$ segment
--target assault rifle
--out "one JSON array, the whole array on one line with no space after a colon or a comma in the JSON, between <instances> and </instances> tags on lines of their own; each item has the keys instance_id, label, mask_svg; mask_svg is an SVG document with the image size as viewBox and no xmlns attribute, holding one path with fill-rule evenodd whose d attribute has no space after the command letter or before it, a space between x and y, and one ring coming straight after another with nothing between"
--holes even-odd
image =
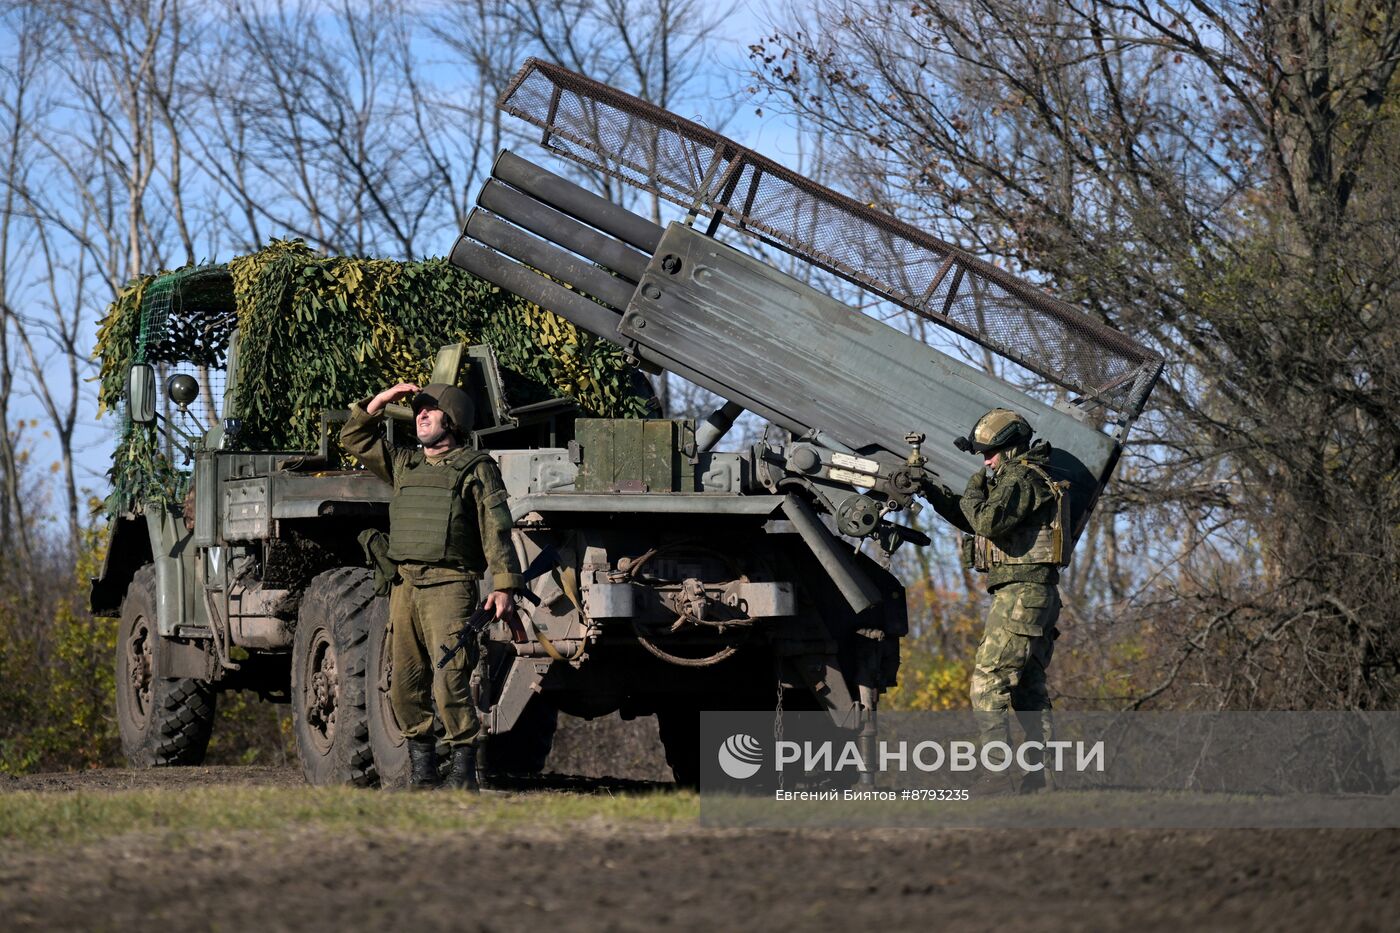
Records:
<instances>
[{"instance_id":1,"label":"assault rifle","mask_svg":"<svg viewBox=\"0 0 1400 933\"><path fill-rule=\"evenodd\" d=\"M466 650L478 638L480 634L495 618L491 610L483 606L475 610L461 629L453 636L454 641L450 644L440 646L443 654L437 665L439 669L443 668L460 652ZM523 586L559 564L559 557L556 549L551 546L544 549L526 569L522 575L522 585L517 591L518 595L537 605L539 600L536 596Z\"/></svg>"}]
</instances>

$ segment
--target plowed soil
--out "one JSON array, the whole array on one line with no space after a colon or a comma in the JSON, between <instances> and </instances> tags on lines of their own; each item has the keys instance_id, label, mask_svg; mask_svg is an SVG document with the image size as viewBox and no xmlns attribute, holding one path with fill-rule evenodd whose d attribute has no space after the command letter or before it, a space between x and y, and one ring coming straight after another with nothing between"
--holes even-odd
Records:
<instances>
[{"instance_id":1,"label":"plowed soil","mask_svg":"<svg viewBox=\"0 0 1400 933\"><path fill-rule=\"evenodd\" d=\"M366 828L354 834L296 826L279 833L226 831L173 844L160 835L132 834L67 847L6 845L0 855L0 929L412 930L609 930L846 929L1097 930L1106 929L1393 930L1400 897L1400 831L923 830L837 831L714 830L686 823L628 825L585 820L425 837ZM29 790L84 799L103 792L158 787L175 794L194 785L301 785L301 774L291 769L222 767L144 771L110 770L4 779L0 791ZM603 795L656 785L638 781L556 779L535 792Z\"/></svg>"}]
</instances>

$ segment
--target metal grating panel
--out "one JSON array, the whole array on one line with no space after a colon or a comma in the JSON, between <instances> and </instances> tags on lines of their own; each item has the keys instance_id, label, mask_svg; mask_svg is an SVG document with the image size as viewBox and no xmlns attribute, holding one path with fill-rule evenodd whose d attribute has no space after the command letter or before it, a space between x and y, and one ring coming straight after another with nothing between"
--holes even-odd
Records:
<instances>
[{"instance_id":1,"label":"metal grating panel","mask_svg":"<svg viewBox=\"0 0 1400 933\"><path fill-rule=\"evenodd\" d=\"M544 129L543 144L566 157L665 198L808 261L970 339L1064 387L1132 418L1139 414L1161 370L1162 358L1119 332L1012 275L907 224L824 187L708 129L640 99L553 64L531 58L506 88L497 104L502 110Z\"/></svg>"},{"instance_id":2,"label":"metal grating panel","mask_svg":"<svg viewBox=\"0 0 1400 933\"><path fill-rule=\"evenodd\" d=\"M201 430L218 421L226 383L225 358L229 342L237 324L231 277L224 266L203 266L184 269L158 277L148 286L143 300L141 325L133 361L156 363L162 384L177 372L194 376L201 386L201 399L189 409L202 421Z\"/></svg>"}]
</instances>

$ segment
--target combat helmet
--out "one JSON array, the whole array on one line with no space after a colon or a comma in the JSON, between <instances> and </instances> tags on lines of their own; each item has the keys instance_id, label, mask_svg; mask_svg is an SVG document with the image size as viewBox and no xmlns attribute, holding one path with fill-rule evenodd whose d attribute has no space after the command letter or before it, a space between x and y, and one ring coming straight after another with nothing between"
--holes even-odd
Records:
<instances>
[{"instance_id":1,"label":"combat helmet","mask_svg":"<svg viewBox=\"0 0 1400 933\"><path fill-rule=\"evenodd\" d=\"M474 405L466 392L455 386L442 383L433 383L423 387L412 399L412 410L416 416L424 407L437 407L445 414L450 422L450 430L464 438L470 433L474 425Z\"/></svg>"},{"instance_id":2,"label":"combat helmet","mask_svg":"<svg viewBox=\"0 0 1400 933\"><path fill-rule=\"evenodd\" d=\"M1004 408L994 408L979 418L968 436L955 438L954 443L961 451L989 454L1028 444L1033 434L1033 429L1023 416L1012 410Z\"/></svg>"}]
</instances>

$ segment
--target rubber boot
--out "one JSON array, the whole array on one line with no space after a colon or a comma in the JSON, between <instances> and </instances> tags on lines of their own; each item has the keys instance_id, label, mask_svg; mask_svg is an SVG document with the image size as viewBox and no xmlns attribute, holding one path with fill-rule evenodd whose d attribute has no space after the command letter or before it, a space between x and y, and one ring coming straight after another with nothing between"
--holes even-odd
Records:
<instances>
[{"instance_id":1,"label":"rubber boot","mask_svg":"<svg viewBox=\"0 0 1400 933\"><path fill-rule=\"evenodd\" d=\"M409 785L412 790L430 790L439 786L438 759L436 748L436 738L414 738L407 741L411 768Z\"/></svg>"},{"instance_id":2,"label":"rubber boot","mask_svg":"<svg viewBox=\"0 0 1400 933\"><path fill-rule=\"evenodd\" d=\"M476 769L477 751L474 746L453 746L452 751L452 763L451 770L442 783L442 788L463 790L473 794L480 790Z\"/></svg>"}]
</instances>

